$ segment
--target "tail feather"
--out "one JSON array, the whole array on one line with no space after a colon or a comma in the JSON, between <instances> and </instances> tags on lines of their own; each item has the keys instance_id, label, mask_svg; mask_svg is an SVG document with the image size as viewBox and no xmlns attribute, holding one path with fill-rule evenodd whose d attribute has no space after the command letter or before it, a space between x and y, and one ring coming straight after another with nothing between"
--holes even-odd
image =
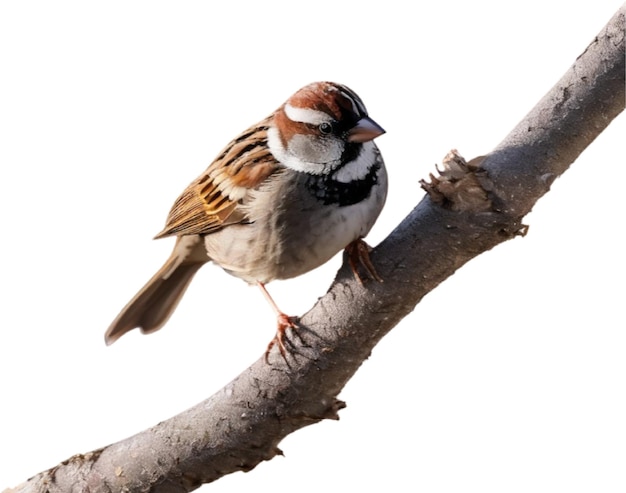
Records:
<instances>
[{"instance_id":1,"label":"tail feather","mask_svg":"<svg viewBox=\"0 0 626 493\"><path fill-rule=\"evenodd\" d=\"M127 332L138 327L142 333L151 333L161 328L171 316L195 274L209 259L199 236L185 236L178 239L171 256L161 268L122 310L106 331L105 338L106 345L110 345Z\"/></svg>"}]
</instances>

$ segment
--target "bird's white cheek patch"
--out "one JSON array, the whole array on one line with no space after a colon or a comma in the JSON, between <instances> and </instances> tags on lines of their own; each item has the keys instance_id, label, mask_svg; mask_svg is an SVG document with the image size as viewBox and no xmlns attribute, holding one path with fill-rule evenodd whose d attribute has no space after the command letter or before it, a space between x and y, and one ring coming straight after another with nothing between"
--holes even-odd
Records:
<instances>
[{"instance_id":1,"label":"bird's white cheek patch","mask_svg":"<svg viewBox=\"0 0 626 493\"><path fill-rule=\"evenodd\" d=\"M332 139L321 139L308 135L295 134L288 144L288 152L294 156L297 156L309 172L320 173L326 169L330 170L341 160L342 148Z\"/></svg>"},{"instance_id":2,"label":"bird's white cheek patch","mask_svg":"<svg viewBox=\"0 0 626 493\"><path fill-rule=\"evenodd\" d=\"M307 135L294 135L288 144L286 150L283 146L277 130L271 127L268 131L268 145L272 154L281 164L297 171L318 175L332 169L341 156L341 149L337 148L339 146L328 145L324 145L324 142Z\"/></svg>"}]
</instances>

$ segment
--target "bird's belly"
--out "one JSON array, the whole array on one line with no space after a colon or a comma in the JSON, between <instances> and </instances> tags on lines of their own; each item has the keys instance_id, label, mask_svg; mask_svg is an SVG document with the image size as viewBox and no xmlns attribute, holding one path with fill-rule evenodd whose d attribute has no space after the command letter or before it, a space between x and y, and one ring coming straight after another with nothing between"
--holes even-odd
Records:
<instances>
[{"instance_id":1,"label":"bird's belly","mask_svg":"<svg viewBox=\"0 0 626 493\"><path fill-rule=\"evenodd\" d=\"M318 207L303 214L282 214L270 215L253 223L229 226L220 231L205 237L205 244L209 257L226 271L251 283L259 281L265 283L275 279L287 279L301 275L325 263L354 240L364 236L369 232L380 211L384 199L372 197L373 205L369 200L346 207Z\"/></svg>"},{"instance_id":2,"label":"bird's belly","mask_svg":"<svg viewBox=\"0 0 626 493\"><path fill-rule=\"evenodd\" d=\"M386 173L382 166L378 178L378 186L372 188L370 194L360 201L349 205L341 206L335 203L327 205L304 190L301 181L307 179L301 174L294 174L286 180L277 179L256 190L251 200L242 210L248 219L248 223L230 225L204 238L208 256L226 271L251 283L260 282L265 283L275 279L287 279L301 275L325 263L354 240L367 235L381 211L385 201L387 188Z\"/></svg>"}]
</instances>

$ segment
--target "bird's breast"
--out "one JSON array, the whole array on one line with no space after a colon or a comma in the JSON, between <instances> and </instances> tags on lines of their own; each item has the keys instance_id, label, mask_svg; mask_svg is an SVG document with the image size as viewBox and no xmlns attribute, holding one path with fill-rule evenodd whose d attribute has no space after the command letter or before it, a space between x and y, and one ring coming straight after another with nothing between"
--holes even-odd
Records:
<instances>
[{"instance_id":1,"label":"bird's breast","mask_svg":"<svg viewBox=\"0 0 626 493\"><path fill-rule=\"evenodd\" d=\"M373 225L384 205L387 187L386 171L381 161L361 178L346 183L322 177L316 177L291 170L284 170L272 177L251 193L248 202L242 206L248 218L248 223L229 226L204 238L209 257L228 272L251 283L258 281L268 282L274 279L285 279L301 275L325 263L354 240L367 234Z\"/></svg>"}]
</instances>

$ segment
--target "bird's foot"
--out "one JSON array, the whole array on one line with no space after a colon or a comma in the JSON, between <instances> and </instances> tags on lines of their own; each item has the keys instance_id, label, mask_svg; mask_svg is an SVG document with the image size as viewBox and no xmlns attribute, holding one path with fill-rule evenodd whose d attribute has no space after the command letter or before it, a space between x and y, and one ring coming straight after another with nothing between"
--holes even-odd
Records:
<instances>
[{"instance_id":1,"label":"bird's foot","mask_svg":"<svg viewBox=\"0 0 626 493\"><path fill-rule=\"evenodd\" d=\"M285 344L288 340L286 337L286 331L289 329L297 329L297 317L291 317L281 312L277 317L277 330L275 335L268 345L265 354L265 360L268 365L269 363L269 356L270 352L274 346L277 346L282 357L287 363L287 354L288 350Z\"/></svg>"},{"instance_id":2,"label":"bird's foot","mask_svg":"<svg viewBox=\"0 0 626 493\"><path fill-rule=\"evenodd\" d=\"M372 249L363 239L359 238L349 244L345 249L348 256L348 262L353 273L358 282L362 285L364 284L364 280L358 272L358 265L362 266L370 278L371 278L379 282L383 282L371 260L369 254Z\"/></svg>"}]
</instances>

